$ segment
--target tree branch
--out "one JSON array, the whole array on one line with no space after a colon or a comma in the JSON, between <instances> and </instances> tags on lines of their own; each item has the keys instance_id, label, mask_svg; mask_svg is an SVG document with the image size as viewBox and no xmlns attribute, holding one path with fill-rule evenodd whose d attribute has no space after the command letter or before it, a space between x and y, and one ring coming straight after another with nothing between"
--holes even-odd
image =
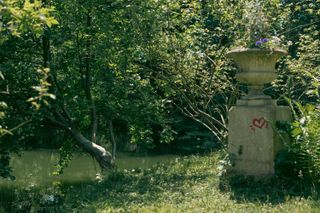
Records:
<instances>
[{"instance_id":1,"label":"tree branch","mask_svg":"<svg viewBox=\"0 0 320 213\"><path fill-rule=\"evenodd\" d=\"M16 130L29 123L32 122L34 115L35 114L33 114L30 119L27 120L23 122L9 130L5 131L4 133L0 135L0 138L6 135L11 133Z\"/></svg>"}]
</instances>

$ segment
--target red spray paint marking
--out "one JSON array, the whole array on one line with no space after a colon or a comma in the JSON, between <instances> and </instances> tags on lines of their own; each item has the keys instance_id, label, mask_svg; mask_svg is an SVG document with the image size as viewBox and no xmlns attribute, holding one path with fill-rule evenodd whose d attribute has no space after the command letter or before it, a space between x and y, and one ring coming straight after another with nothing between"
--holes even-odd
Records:
<instances>
[{"instance_id":1,"label":"red spray paint marking","mask_svg":"<svg viewBox=\"0 0 320 213\"><path fill-rule=\"evenodd\" d=\"M252 123L250 126L251 130L254 131L256 130L256 128L262 129L263 128L268 128L268 124L266 120L262 117L260 118L253 118Z\"/></svg>"}]
</instances>

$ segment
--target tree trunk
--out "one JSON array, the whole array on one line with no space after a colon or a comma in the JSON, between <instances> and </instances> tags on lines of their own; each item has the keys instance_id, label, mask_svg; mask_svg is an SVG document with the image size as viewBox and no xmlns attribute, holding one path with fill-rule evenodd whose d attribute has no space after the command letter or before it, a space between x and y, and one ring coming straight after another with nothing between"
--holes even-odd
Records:
<instances>
[{"instance_id":1,"label":"tree trunk","mask_svg":"<svg viewBox=\"0 0 320 213\"><path fill-rule=\"evenodd\" d=\"M89 153L92 157L96 159L100 166L102 170L105 170L110 169L114 167L114 161L112 155L103 147L97 144L92 142L83 136L77 129L73 128L70 131L70 132L77 142L79 146L83 148L83 150Z\"/></svg>"},{"instance_id":2,"label":"tree trunk","mask_svg":"<svg viewBox=\"0 0 320 213\"><path fill-rule=\"evenodd\" d=\"M64 130L70 132L77 144L79 146L86 152L90 154L99 164L102 170L105 170L113 168L115 164L115 161L111 154L104 147L97 144L88 139L84 136L82 134L71 122L70 119L65 118L60 112L55 109L54 107L52 111L55 118L55 119L50 116L46 116L48 124L50 124L56 127Z\"/></svg>"}]
</instances>

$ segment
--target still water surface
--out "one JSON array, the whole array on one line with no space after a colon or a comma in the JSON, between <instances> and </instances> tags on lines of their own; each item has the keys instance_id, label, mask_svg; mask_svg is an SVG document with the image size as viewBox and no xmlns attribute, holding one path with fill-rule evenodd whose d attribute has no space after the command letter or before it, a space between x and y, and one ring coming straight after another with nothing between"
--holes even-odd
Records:
<instances>
[{"instance_id":1,"label":"still water surface","mask_svg":"<svg viewBox=\"0 0 320 213\"><path fill-rule=\"evenodd\" d=\"M74 154L69 166L65 169L63 175L53 175L53 172L56 171L55 164L57 164L59 158L59 154L57 151L47 150L39 150L35 151L27 151L23 152L21 157L15 156L12 157L11 164L13 168L13 174L17 179L14 181L5 180L0 178L0 186L20 185L29 186L43 185L50 184L54 181L69 182L78 182L94 180L96 178L96 174L100 172L98 164L88 155L80 153ZM155 164L167 162L176 158L177 156L173 155L141 156L136 156L125 153L118 153L116 160L117 168L122 169L147 168Z\"/></svg>"}]
</instances>

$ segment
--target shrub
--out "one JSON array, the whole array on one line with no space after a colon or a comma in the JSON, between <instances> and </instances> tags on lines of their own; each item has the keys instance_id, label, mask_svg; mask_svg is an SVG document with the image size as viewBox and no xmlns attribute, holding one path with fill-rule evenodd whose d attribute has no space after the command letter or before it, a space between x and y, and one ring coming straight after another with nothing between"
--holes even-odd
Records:
<instances>
[{"instance_id":1,"label":"shrub","mask_svg":"<svg viewBox=\"0 0 320 213\"><path fill-rule=\"evenodd\" d=\"M292 139L290 144L287 144L287 150L282 152L278 157L276 161L277 168L278 174L292 178L300 178L310 182L317 185L320 183L320 114L320 108L318 108L314 105L309 104L305 106L303 106L297 102L294 102L294 105L291 104L295 118L293 124L292 122L291 135Z\"/></svg>"}]
</instances>

